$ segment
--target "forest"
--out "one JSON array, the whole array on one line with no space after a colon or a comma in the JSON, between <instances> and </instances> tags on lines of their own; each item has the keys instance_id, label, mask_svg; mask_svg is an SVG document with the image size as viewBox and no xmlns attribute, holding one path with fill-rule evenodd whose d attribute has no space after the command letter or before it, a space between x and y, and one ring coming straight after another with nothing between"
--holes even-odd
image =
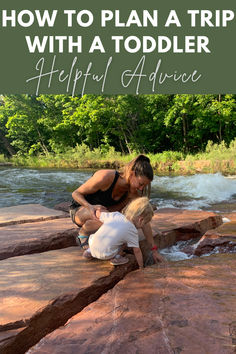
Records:
<instances>
[{"instance_id":1,"label":"forest","mask_svg":"<svg viewBox=\"0 0 236 354\"><path fill-rule=\"evenodd\" d=\"M224 142L225 146L229 146L236 136L236 95L190 95L186 94L178 95L121 95L111 96L85 95L81 97L74 97L66 95L43 95L35 96L23 94L19 95L0 95L0 154L9 157L16 155L46 155L50 153L57 154L63 153L82 144L91 150L99 148L101 152L106 152L112 147L115 151L125 154L140 152L154 154L166 151L178 151L184 153L195 153L204 151L209 141L216 145Z\"/></svg>"}]
</instances>

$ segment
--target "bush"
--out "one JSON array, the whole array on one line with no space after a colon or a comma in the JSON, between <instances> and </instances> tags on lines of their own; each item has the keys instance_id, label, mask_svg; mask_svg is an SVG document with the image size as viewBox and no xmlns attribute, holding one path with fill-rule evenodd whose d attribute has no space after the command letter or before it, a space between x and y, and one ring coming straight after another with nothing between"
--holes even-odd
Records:
<instances>
[{"instance_id":1,"label":"bush","mask_svg":"<svg viewBox=\"0 0 236 354\"><path fill-rule=\"evenodd\" d=\"M191 154L185 155L181 152L175 151L164 151L163 153L151 154L148 155L152 165L156 173L176 173L181 174L202 172L203 173L208 173L220 171L223 173L228 173L235 174L236 158L236 138L228 148L224 142L220 144L214 144L209 140L205 152L192 155ZM111 147L107 144L102 144L101 147L91 150L84 143L73 148L69 148L63 153L50 153L46 155L31 156L19 154L14 156L11 160L16 166L23 166L39 168L45 167L68 168L91 168L95 169L104 168L118 168L124 165L136 157L140 153L136 152L128 155L121 155L121 153L115 151L114 147ZM3 155L0 155L0 160L5 161Z\"/></svg>"},{"instance_id":2,"label":"bush","mask_svg":"<svg viewBox=\"0 0 236 354\"><path fill-rule=\"evenodd\" d=\"M3 163L7 161L7 160L4 156L4 154L0 154L0 163Z\"/></svg>"}]
</instances>

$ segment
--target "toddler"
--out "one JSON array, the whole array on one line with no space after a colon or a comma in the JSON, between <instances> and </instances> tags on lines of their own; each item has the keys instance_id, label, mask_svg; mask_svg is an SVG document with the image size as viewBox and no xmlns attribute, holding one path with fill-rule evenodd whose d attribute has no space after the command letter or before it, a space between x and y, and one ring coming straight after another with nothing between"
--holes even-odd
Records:
<instances>
[{"instance_id":1,"label":"toddler","mask_svg":"<svg viewBox=\"0 0 236 354\"><path fill-rule=\"evenodd\" d=\"M137 229L142 228L147 223L151 221L153 214L153 208L146 197L141 197L132 201L125 209L123 213L117 212L102 212L98 210L96 211L96 215L100 220L103 223L96 233L89 236L89 248L82 254L86 259L96 258L104 260L110 260L111 265L118 265L128 263L128 258L121 256L121 252L124 245L127 244L127 246L132 248L137 261L140 268L143 268L143 260L142 253L139 247L139 238Z\"/></svg>"}]
</instances>

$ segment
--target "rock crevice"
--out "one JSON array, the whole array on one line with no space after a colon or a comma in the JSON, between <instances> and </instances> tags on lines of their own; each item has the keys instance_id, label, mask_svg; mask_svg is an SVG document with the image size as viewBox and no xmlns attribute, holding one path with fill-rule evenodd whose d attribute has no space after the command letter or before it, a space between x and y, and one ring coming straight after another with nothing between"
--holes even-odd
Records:
<instances>
[{"instance_id":1,"label":"rock crevice","mask_svg":"<svg viewBox=\"0 0 236 354\"><path fill-rule=\"evenodd\" d=\"M178 341L173 342L173 332L177 329L187 329L191 326L192 316L169 311L173 301L173 297L169 290L171 286L192 304L186 293L194 291L196 284L184 280L188 270L195 277L197 266L193 263L187 261L184 273L180 276L179 262L147 268L143 271L133 272L138 267L133 255L129 254L129 263L115 268L108 263L96 260L89 262L82 258L82 252L75 244L74 238L78 231L69 218L62 218L38 222L24 216L28 223L3 226L0 229L1 258L0 283L0 301L6 305L0 316L0 354L23 354L30 348L30 353L54 353L58 350L69 354L73 352L72 348L80 348L80 353L98 351L119 353L124 352L124 348L141 351L140 342L146 342L148 353L180 352L182 347ZM222 218L214 213L174 209L161 209L153 216L152 227L156 244L161 248L170 246L180 240L185 240L202 236L206 231L222 224ZM73 333L74 323L79 318L76 326L82 323L89 325L88 330L78 335ZM150 252L150 247L144 239L140 242L145 258ZM100 334L95 347L89 334L94 329ZM121 328L121 323L128 321L133 317L132 325ZM58 332L62 345L56 344ZM70 335L69 339L63 330L68 328ZM45 219L51 212L43 210ZM93 319L90 325L86 318L90 319L91 314ZM100 314L97 309L105 307ZM202 277L201 271L195 280ZM55 343L49 345L48 338ZM38 207L36 217L40 217ZM127 299L122 302L123 295ZM140 302L144 308L138 307ZM154 338L155 346L151 346ZM107 302L112 303L111 308ZM103 326L101 332L99 326Z\"/></svg>"},{"instance_id":2,"label":"rock crevice","mask_svg":"<svg viewBox=\"0 0 236 354\"><path fill-rule=\"evenodd\" d=\"M97 300L102 295L112 288L129 273L137 268L137 265L132 255L129 255L130 262L114 269L107 275L96 280L90 285L81 290L77 293L70 293L59 296L50 302L45 308L41 309L28 320L25 322L26 326L22 331L12 338L6 340L1 344L0 342L0 352L6 354L22 354L38 342L42 338L59 327L64 325L69 319L91 303Z\"/></svg>"}]
</instances>

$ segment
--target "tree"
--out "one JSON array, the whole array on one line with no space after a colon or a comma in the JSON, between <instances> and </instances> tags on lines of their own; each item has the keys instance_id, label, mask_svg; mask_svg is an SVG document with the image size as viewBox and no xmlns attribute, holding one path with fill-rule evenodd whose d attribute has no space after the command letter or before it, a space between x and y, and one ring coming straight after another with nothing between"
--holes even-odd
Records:
<instances>
[{"instance_id":1,"label":"tree","mask_svg":"<svg viewBox=\"0 0 236 354\"><path fill-rule=\"evenodd\" d=\"M47 133L40 122L38 121L42 114L43 108L40 102L38 102L35 96L27 95L11 95L5 97L6 107L6 112L8 119L6 125L8 132L7 136L12 139L12 145L22 152L37 151L41 151L46 154L48 153L47 145L46 143L47 137Z\"/></svg>"},{"instance_id":2,"label":"tree","mask_svg":"<svg viewBox=\"0 0 236 354\"><path fill-rule=\"evenodd\" d=\"M216 143L220 143L223 139L228 145L236 136L236 108L235 95L197 95L197 99L196 106L198 114L194 118L193 124L198 131L200 135L203 142L204 148L207 143L208 139Z\"/></svg>"},{"instance_id":3,"label":"tree","mask_svg":"<svg viewBox=\"0 0 236 354\"><path fill-rule=\"evenodd\" d=\"M141 152L153 153L171 150L189 152L205 150L208 140L218 143L224 140L227 146L236 137L236 95L120 95L110 96L88 95L73 97L66 95L41 95L37 96L27 95L9 95L0 97L0 152L11 156L17 151L22 154L47 154L51 152L60 153L83 143L91 149L100 148L106 152L110 146L123 153Z\"/></svg>"},{"instance_id":4,"label":"tree","mask_svg":"<svg viewBox=\"0 0 236 354\"><path fill-rule=\"evenodd\" d=\"M5 105L5 97L2 95L1 94L0 101L0 153L2 153L7 156L12 156L15 154L15 150L11 144L11 143L10 139L6 137L7 133L6 123L7 123L8 118L7 111Z\"/></svg>"},{"instance_id":5,"label":"tree","mask_svg":"<svg viewBox=\"0 0 236 354\"><path fill-rule=\"evenodd\" d=\"M191 122L192 118L195 113L194 99L194 95L188 95L175 95L171 106L167 112L164 122L165 122L166 127L172 127L172 133L170 137L171 142L172 142L177 150L189 151L194 143L190 140L190 136L189 132L191 128Z\"/></svg>"}]
</instances>

